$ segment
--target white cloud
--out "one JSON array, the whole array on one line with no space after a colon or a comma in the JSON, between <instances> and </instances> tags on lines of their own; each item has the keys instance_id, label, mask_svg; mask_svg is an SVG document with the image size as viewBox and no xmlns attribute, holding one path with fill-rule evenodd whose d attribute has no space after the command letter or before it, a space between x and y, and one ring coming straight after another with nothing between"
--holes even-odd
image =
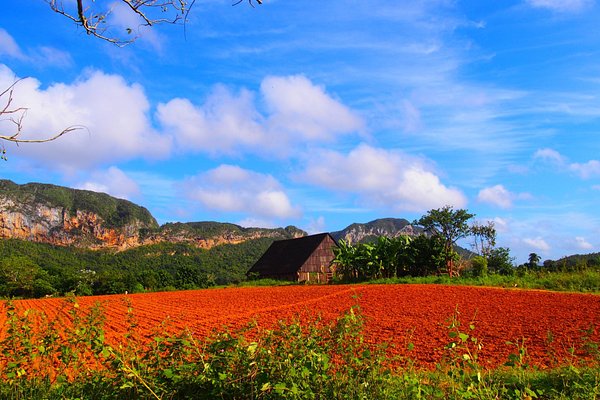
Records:
<instances>
[{"instance_id":1,"label":"white cloud","mask_svg":"<svg viewBox=\"0 0 600 400\"><path fill-rule=\"evenodd\" d=\"M137 183L126 175L123 171L116 167L113 166L104 171L96 171L92 173L90 179L75 186L78 187L77 188L110 194L115 197L130 200L140 194L140 189Z\"/></svg>"},{"instance_id":2,"label":"white cloud","mask_svg":"<svg viewBox=\"0 0 600 400\"><path fill-rule=\"evenodd\" d=\"M596 160L590 160L584 163L568 163L567 158L556 151L552 149L544 148L546 149L541 149L535 152L533 158L552 163L563 170L568 170L577 174L583 179L588 179L596 176L600 176L600 161Z\"/></svg>"},{"instance_id":3,"label":"white cloud","mask_svg":"<svg viewBox=\"0 0 600 400\"><path fill-rule=\"evenodd\" d=\"M549 252L550 248L549 244L542 238L538 236L539 237L533 238L527 238L523 239L523 242L527 245L537 250L544 252Z\"/></svg>"},{"instance_id":4,"label":"white cloud","mask_svg":"<svg viewBox=\"0 0 600 400\"><path fill-rule=\"evenodd\" d=\"M499 207L505 209L511 208L514 200L521 199L529 199L533 196L527 193L521 193L517 194L509 191L502 185L497 185L482 189L478 194L477 199L478 201L491 204Z\"/></svg>"},{"instance_id":5,"label":"white cloud","mask_svg":"<svg viewBox=\"0 0 600 400\"><path fill-rule=\"evenodd\" d=\"M593 5L594 1L592 0L525 0L529 5L536 8L543 8L551 10L557 12L578 12L583 10L592 5Z\"/></svg>"},{"instance_id":6,"label":"white cloud","mask_svg":"<svg viewBox=\"0 0 600 400\"><path fill-rule=\"evenodd\" d=\"M569 170L570 170L578 174L581 178L586 179L596 176L600 176L600 161L595 160L591 160L586 163L581 164L579 163L573 163L569 165Z\"/></svg>"},{"instance_id":7,"label":"white cloud","mask_svg":"<svg viewBox=\"0 0 600 400\"><path fill-rule=\"evenodd\" d=\"M495 217L492 221L497 232L500 233L506 233L510 231L509 224L508 220L504 218L499 217Z\"/></svg>"},{"instance_id":8,"label":"white cloud","mask_svg":"<svg viewBox=\"0 0 600 400\"><path fill-rule=\"evenodd\" d=\"M121 76L105 74L97 71L90 71L71 84L56 83L42 89L40 82L32 78L27 78L18 83L14 92L14 107L27 107L27 112L23 125L22 139L40 139L49 137L70 126L80 126L84 128L64 136L55 141L38 145L34 144L6 147L12 155L27 158L47 167L74 170L109 162L139 157L155 158L167 155L171 147L170 139L154 131L148 117L149 103L141 86L136 84L128 84ZM5 87L13 82L13 73L6 67L0 64L0 87Z\"/></svg>"},{"instance_id":9,"label":"white cloud","mask_svg":"<svg viewBox=\"0 0 600 400\"><path fill-rule=\"evenodd\" d=\"M231 165L222 165L216 168L186 180L183 184L183 188L188 198L197 201L205 208L223 212L240 212L249 214L251 219L278 218L293 217L299 215L299 210L291 205L290 200L277 181L272 176L255 172Z\"/></svg>"},{"instance_id":10,"label":"white cloud","mask_svg":"<svg viewBox=\"0 0 600 400\"><path fill-rule=\"evenodd\" d=\"M579 237L579 236L575 238L576 246L578 248L584 250L589 250L593 249L594 246L590 243L583 237Z\"/></svg>"},{"instance_id":11,"label":"white cloud","mask_svg":"<svg viewBox=\"0 0 600 400\"><path fill-rule=\"evenodd\" d=\"M297 75L297 76L280 77L270 76L262 80L261 91L270 113L268 124L270 132L280 134L284 132L287 137L295 137L299 135L298 139L315 140L332 140L337 135L364 129L362 120L340 102L328 95L323 87L317 86L305 77Z\"/></svg>"},{"instance_id":12,"label":"white cloud","mask_svg":"<svg viewBox=\"0 0 600 400\"><path fill-rule=\"evenodd\" d=\"M200 151L208 153L231 153L237 150L244 149L260 148L262 143L266 143L268 139L262 124L262 118L255 109L253 93L242 89L238 94L234 94L224 86L219 85L215 87L202 106L196 107L187 99L174 99L165 104L159 104L157 111L157 117L167 133L173 135L176 143L181 150L188 151Z\"/></svg>"},{"instance_id":13,"label":"white cloud","mask_svg":"<svg viewBox=\"0 0 600 400\"><path fill-rule=\"evenodd\" d=\"M492 204L504 209L512 207L514 195L510 192L502 185L496 185L491 187L485 188L480 191L477 197L478 201Z\"/></svg>"},{"instance_id":14,"label":"white cloud","mask_svg":"<svg viewBox=\"0 0 600 400\"><path fill-rule=\"evenodd\" d=\"M307 227L305 229L309 234L313 234L320 233L324 232L326 227L325 220L324 216L320 216L315 219L311 218L309 223Z\"/></svg>"},{"instance_id":15,"label":"white cloud","mask_svg":"<svg viewBox=\"0 0 600 400\"><path fill-rule=\"evenodd\" d=\"M261 84L261 100L266 106L268 115L261 115L255 104L255 94L249 90L243 89L236 93L221 85L216 85L202 105L197 106L187 99L178 98L157 106L157 119L168 133L173 136L180 149L184 151L199 151L214 154L229 154L241 151L250 151L260 153L289 152L290 144L330 141L341 135L364 130L364 122L344 105L327 94L323 88L313 85L307 78L300 76L289 77L266 77Z\"/></svg>"},{"instance_id":16,"label":"white cloud","mask_svg":"<svg viewBox=\"0 0 600 400\"><path fill-rule=\"evenodd\" d=\"M315 152L308 158L306 168L300 177L306 181L333 191L346 192L356 194L365 202L374 206L381 206L400 211L423 211L448 205L463 207L466 203L466 198L459 190L445 186L431 168L425 161L398 151L381 149L362 144L346 155L332 151Z\"/></svg>"},{"instance_id":17,"label":"white cloud","mask_svg":"<svg viewBox=\"0 0 600 400\"><path fill-rule=\"evenodd\" d=\"M18 59L24 59L25 56L16 42L10 34L4 29L0 28L0 55L12 57Z\"/></svg>"},{"instance_id":18,"label":"white cloud","mask_svg":"<svg viewBox=\"0 0 600 400\"><path fill-rule=\"evenodd\" d=\"M540 149L535 152L533 156L534 159L538 159L543 161L550 162L560 165L565 164L565 158L558 152L552 149L548 148L543 148L545 149Z\"/></svg>"}]
</instances>

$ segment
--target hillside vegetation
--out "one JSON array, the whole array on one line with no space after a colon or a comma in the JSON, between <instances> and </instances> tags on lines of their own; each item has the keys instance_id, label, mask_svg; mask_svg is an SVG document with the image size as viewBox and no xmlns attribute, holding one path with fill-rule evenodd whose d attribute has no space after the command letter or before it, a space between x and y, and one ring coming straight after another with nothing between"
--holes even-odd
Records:
<instances>
[{"instance_id":1,"label":"hillside vegetation","mask_svg":"<svg viewBox=\"0 0 600 400\"><path fill-rule=\"evenodd\" d=\"M0 296L11 297L42 297L48 295L64 295L68 293L79 295L130 293L147 291L191 289L238 283L246 279L245 273L268 247L272 243L272 239L260 238L234 245L228 244L217 246L207 250L183 243L163 243L139 247L121 252L99 251L63 247L17 240L0 240Z\"/></svg>"}]
</instances>

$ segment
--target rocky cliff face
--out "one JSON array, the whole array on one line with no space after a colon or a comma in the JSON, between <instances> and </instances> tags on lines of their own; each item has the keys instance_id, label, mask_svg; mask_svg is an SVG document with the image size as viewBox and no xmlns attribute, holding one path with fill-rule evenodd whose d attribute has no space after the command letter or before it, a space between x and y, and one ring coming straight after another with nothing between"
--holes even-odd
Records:
<instances>
[{"instance_id":1,"label":"rocky cliff face","mask_svg":"<svg viewBox=\"0 0 600 400\"><path fill-rule=\"evenodd\" d=\"M36 184L18 185L8 180L0 180L0 239L9 238L48 243L63 246L72 246L93 249L109 248L121 250L139 246L163 242L184 243L207 249L222 244L237 244L248 240L262 238L285 239L303 236L307 233L294 227L273 229L243 228L237 225L212 222L183 223L165 224L160 228L148 210L125 200L117 199L105 194L66 188L52 185Z\"/></svg>"},{"instance_id":2,"label":"rocky cliff face","mask_svg":"<svg viewBox=\"0 0 600 400\"><path fill-rule=\"evenodd\" d=\"M341 231L333 232L330 234L337 240L342 239L350 244L354 244L368 242L376 240L380 236L384 236L392 238L404 235L414 236L422 233L422 229L411 225L409 221L405 219L387 218L383 219L378 219L364 224L358 223L353 224Z\"/></svg>"},{"instance_id":3,"label":"rocky cliff face","mask_svg":"<svg viewBox=\"0 0 600 400\"><path fill-rule=\"evenodd\" d=\"M143 244L150 244L164 242L192 244L197 247L208 249L219 245L228 244L238 244L250 240L264 238L271 238L275 240L288 239L301 237L306 235L307 233L295 227L291 226L284 228L269 229L261 228L244 228L235 224L212 222L193 222L191 223L169 223L162 226L155 232L151 233L143 240Z\"/></svg>"},{"instance_id":4,"label":"rocky cliff face","mask_svg":"<svg viewBox=\"0 0 600 400\"><path fill-rule=\"evenodd\" d=\"M115 248L121 250L141 244L140 233L142 229L154 229L156 222L149 224L140 220L134 219L119 226L108 226L104 218L95 212L84 210L69 210L64 207L36 202L30 203L17 200L8 197L0 193L0 238L12 238L38 242L43 242L57 245L82 247L94 249L103 248Z\"/></svg>"}]
</instances>

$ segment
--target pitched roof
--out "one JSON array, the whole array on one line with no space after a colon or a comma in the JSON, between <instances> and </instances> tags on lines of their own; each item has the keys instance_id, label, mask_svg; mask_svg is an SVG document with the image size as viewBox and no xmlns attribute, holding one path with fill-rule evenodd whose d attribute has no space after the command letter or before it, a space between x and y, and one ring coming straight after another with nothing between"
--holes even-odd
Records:
<instances>
[{"instance_id":1,"label":"pitched roof","mask_svg":"<svg viewBox=\"0 0 600 400\"><path fill-rule=\"evenodd\" d=\"M331 237L329 233L322 233L294 239L281 240L273 242L263 255L251 268L249 272L283 275L288 275L295 274L302 266L328 235Z\"/></svg>"}]
</instances>

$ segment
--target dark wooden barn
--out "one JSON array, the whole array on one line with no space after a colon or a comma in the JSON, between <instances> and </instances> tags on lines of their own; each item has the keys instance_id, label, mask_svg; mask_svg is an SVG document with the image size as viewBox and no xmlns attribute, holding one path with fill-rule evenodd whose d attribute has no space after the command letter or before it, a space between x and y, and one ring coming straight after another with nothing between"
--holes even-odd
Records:
<instances>
[{"instance_id":1,"label":"dark wooden barn","mask_svg":"<svg viewBox=\"0 0 600 400\"><path fill-rule=\"evenodd\" d=\"M274 241L263 255L251 268L248 272L248 276L256 276L263 278L315 283L325 283L331 280L333 273L330 264L334 257L333 248L338 245L329 233L323 233L294 239Z\"/></svg>"}]
</instances>

